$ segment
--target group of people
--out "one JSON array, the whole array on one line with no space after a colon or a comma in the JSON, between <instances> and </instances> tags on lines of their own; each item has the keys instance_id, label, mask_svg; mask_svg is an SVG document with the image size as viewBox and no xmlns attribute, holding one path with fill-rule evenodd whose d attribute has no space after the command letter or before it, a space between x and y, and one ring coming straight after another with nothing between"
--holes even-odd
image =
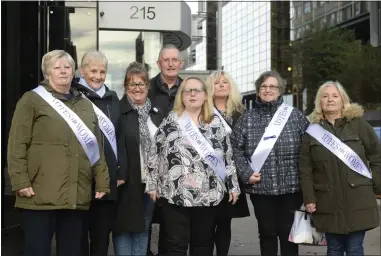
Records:
<instances>
[{"instance_id":1,"label":"group of people","mask_svg":"<svg viewBox=\"0 0 381 256\"><path fill-rule=\"evenodd\" d=\"M44 55L41 66L44 79L34 90L25 93L16 106L9 137L8 168L12 187L16 194L16 206L20 211L25 240L25 256L50 256L52 238L55 233L57 256L106 256L108 252L110 234L116 255L150 255L151 223L160 223L159 254L169 256L185 255L212 256L215 247L218 256L227 256L229 252L232 218L250 217L246 193L250 196L258 226L261 255L274 256L278 254L278 238L281 255L291 256L298 255L298 245L288 241L294 218L294 212L302 206L312 215L313 223L317 230L326 233L327 255L364 255L363 244L365 232L379 225L379 213L374 191L381 192L381 148L377 137L371 126L361 119L363 108L352 102L339 82L329 81L320 86L315 99L315 109L308 118L299 110L284 103L282 98L286 85L285 80L275 71L263 72L255 82L257 97L252 109L248 110L242 105L240 94L232 77L225 71L214 71L205 82L196 76L181 79L178 75L183 63L178 49L173 45L166 45L161 49L157 63L161 72L151 80L142 63L133 62L126 69L124 83L125 94L121 99L104 84L108 65L106 56L98 51L89 51L82 58L79 78L74 78L75 64L71 56L63 50L54 50Z\"/></svg>"}]
</instances>

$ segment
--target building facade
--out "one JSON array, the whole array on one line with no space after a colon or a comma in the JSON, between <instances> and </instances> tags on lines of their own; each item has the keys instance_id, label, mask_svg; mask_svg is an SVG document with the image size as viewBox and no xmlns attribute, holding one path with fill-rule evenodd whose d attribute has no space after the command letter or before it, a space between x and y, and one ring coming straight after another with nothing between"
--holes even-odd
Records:
<instances>
[{"instance_id":1,"label":"building facade","mask_svg":"<svg viewBox=\"0 0 381 256\"><path fill-rule=\"evenodd\" d=\"M290 37L290 15L289 17L290 4L288 1L276 2L269 2L253 1L249 2L231 1L225 1L222 6L222 12L221 23L216 19L213 21L218 25L222 26L221 38L214 37L216 41L220 39L222 43L221 56L221 66L216 69L223 69L230 73L235 80L249 109L256 96L254 82L261 73L267 70L277 70L287 80L288 84L292 84L292 77L289 67L291 66ZM186 69L190 70L207 69L208 62L217 60L214 47L208 47L205 38L212 39L211 34L207 32L208 24L210 15L205 7L200 6L198 15L194 15L194 18L197 22L198 34L193 36L193 43L189 50L190 60Z\"/></svg>"},{"instance_id":2,"label":"building facade","mask_svg":"<svg viewBox=\"0 0 381 256\"><path fill-rule=\"evenodd\" d=\"M292 1L290 10L291 16L291 40L297 40L301 38L304 32L310 29L313 25L318 27L327 26L334 26L351 29L355 32L356 37L364 42L370 41L370 27L369 22L370 18L369 11L370 6L368 1Z\"/></svg>"},{"instance_id":3,"label":"building facade","mask_svg":"<svg viewBox=\"0 0 381 256\"><path fill-rule=\"evenodd\" d=\"M42 55L52 50L61 49L66 51L75 59L76 69L80 64L81 58L86 51L93 49L98 49L104 52L108 59L108 72L106 82L108 86L122 96L124 72L128 64L134 61L145 63L151 77L158 73L156 62L160 50L163 45L170 43L175 45L182 51L187 49L191 43L191 12L189 6L183 1L162 2L153 0L149 2L127 1L122 2L74 1L1 1L1 7L2 31L4 36L2 43L2 94L6 96L2 102L2 204L3 208L2 235L4 239L11 238L10 233L14 227L18 227L17 213L13 209L14 197L9 185L6 168L7 139L14 110L17 102L25 92L35 88L43 78L40 67ZM3 244L16 250L19 246L3 240ZM7 255L20 255L4 249ZM172 15L168 20L168 13Z\"/></svg>"}]
</instances>

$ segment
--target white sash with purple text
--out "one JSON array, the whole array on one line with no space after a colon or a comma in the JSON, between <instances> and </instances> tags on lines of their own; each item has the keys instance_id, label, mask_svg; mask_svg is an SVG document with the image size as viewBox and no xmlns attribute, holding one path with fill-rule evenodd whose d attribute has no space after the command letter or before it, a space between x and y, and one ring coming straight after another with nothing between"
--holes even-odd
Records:
<instances>
[{"instance_id":1,"label":"white sash with purple text","mask_svg":"<svg viewBox=\"0 0 381 256\"><path fill-rule=\"evenodd\" d=\"M101 110L93 103L89 100L92 103L94 111L98 119L98 122L100 129L109 142L112 147L116 160L117 158L118 160L116 139L115 128L113 124L109 118L104 114L102 110ZM85 98L88 99L84 94L81 95Z\"/></svg>"},{"instance_id":2,"label":"white sash with purple text","mask_svg":"<svg viewBox=\"0 0 381 256\"><path fill-rule=\"evenodd\" d=\"M262 167L280 135L290 116L293 109L294 108L283 103L278 109L271 120L262 137L251 158L251 167L254 172L260 172Z\"/></svg>"},{"instance_id":3,"label":"white sash with purple text","mask_svg":"<svg viewBox=\"0 0 381 256\"><path fill-rule=\"evenodd\" d=\"M220 119L222 123L225 128L226 131L229 135L232 131L232 130L229 125L226 121L222 116L219 111L215 108L214 109L214 114L218 116Z\"/></svg>"},{"instance_id":4,"label":"white sash with purple text","mask_svg":"<svg viewBox=\"0 0 381 256\"><path fill-rule=\"evenodd\" d=\"M326 148L330 151L343 162L351 169L357 173L366 177L372 180L372 174L362 160L352 149L331 133L318 124L310 124L306 131L308 133L318 141Z\"/></svg>"},{"instance_id":5,"label":"white sash with purple text","mask_svg":"<svg viewBox=\"0 0 381 256\"><path fill-rule=\"evenodd\" d=\"M77 138L85 152L92 166L100 159L100 155L99 148L97 140L95 136L89 129L81 119L69 108L61 101L57 99L42 86L39 86L33 90L35 92L45 100L67 123Z\"/></svg>"},{"instance_id":6,"label":"white sash with purple text","mask_svg":"<svg viewBox=\"0 0 381 256\"><path fill-rule=\"evenodd\" d=\"M219 155L201 133L197 127L188 115L184 112L181 117L178 118L178 122L180 126L182 133L185 134L190 143L198 153L204 160L214 171L224 182L225 180L227 172L224 159Z\"/></svg>"}]
</instances>

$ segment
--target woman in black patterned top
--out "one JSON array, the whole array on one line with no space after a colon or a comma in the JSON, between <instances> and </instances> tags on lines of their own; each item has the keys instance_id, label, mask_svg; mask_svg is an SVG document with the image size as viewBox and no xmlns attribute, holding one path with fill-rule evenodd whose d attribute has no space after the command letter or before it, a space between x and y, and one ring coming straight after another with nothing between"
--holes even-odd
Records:
<instances>
[{"instance_id":1,"label":"woman in black patterned top","mask_svg":"<svg viewBox=\"0 0 381 256\"><path fill-rule=\"evenodd\" d=\"M214 224L217 213L218 206L223 199L228 187L231 200L235 203L240 192L234 163L232 159L232 149L228 135L221 119L213 113L213 103L205 83L195 77L189 77L183 81L176 96L174 109L160 126L155 137L156 147L152 147L149 159L146 191L150 194L152 199L160 198L159 202L162 206L164 223L166 227L165 236L166 251L165 255L186 255L188 244L191 243L191 255L204 256L213 256L214 236Z\"/></svg>"},{"instance_id":2,"label":"woman in black patterned top","mask_svg":"<svg viewBox=\"0 0 381 256\"><path fill-rule=\"evenodd\" d=\"M241 102L241 96L235 83L229 74L223 71L218 71L211 74L206 81L211 90L215 107L226 121L232 130L235 123L244 112L246 110ZM250 216L250 214L245 194L241 195L236 204L232 205L228 200L229 198L227 194L219 207L216 224L215 235L215 241L217 256L226 256L228 255L231 239L231 222L232 218L238 218ZM239 179L240 190L244 192L243 184Z\"/></svg>"}]
</instances>

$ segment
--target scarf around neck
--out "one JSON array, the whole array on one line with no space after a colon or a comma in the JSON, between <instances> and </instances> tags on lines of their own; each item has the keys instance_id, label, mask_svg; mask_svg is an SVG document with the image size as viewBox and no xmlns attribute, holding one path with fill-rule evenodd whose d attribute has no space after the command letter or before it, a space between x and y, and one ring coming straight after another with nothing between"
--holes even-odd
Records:
<instances>
[{"instance_id":1,"label":"scarf around neck","mask_svg":"<svg viewBox=\"0 0 381 256\"><path fill-rule=\"evenodd\" d=\"M141 152L142 150L144 164L147 165L148 163L148 153L152 142L151 139L150 132L148 126L148 122L149 114L151 107L151 103L149 99L148 98L143 106L139 106L132 102L132 101L127 95L127 99L130 104L134 110L136 110L138 114L138 118L140 134L140 140Z\"/></svg>"}]
</instances>

